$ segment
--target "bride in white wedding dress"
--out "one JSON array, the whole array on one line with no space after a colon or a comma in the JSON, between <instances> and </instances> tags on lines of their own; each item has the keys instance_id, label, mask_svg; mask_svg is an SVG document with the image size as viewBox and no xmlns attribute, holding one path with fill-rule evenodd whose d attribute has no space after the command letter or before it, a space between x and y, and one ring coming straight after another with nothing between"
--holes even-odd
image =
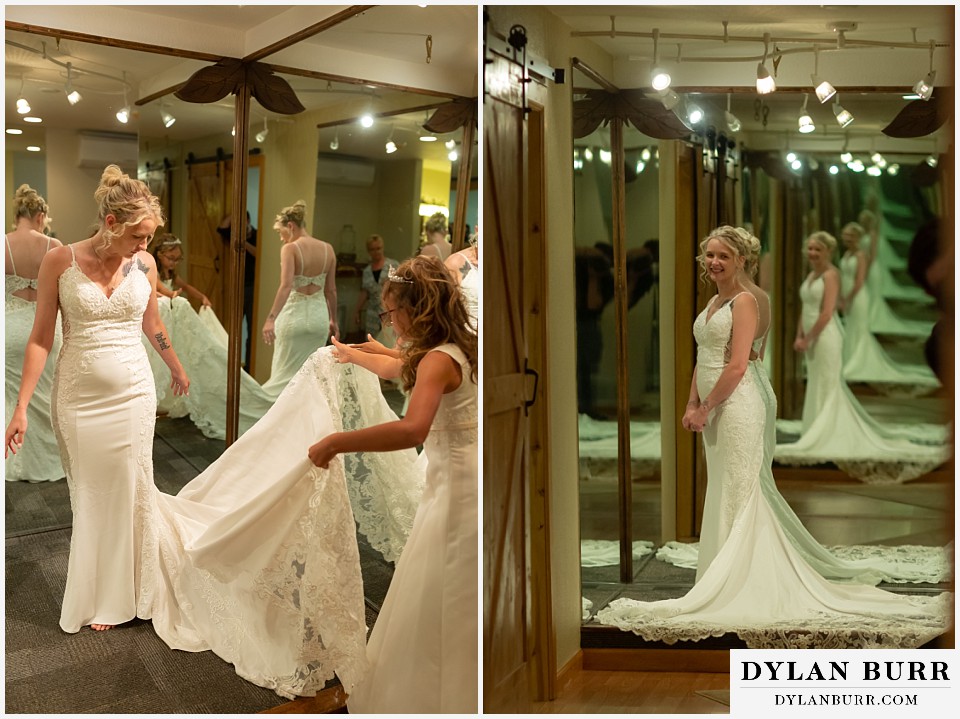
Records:
<instances>
[{"instance_id":1,"label":"bride in white wedding dress","mask_svg":"<svg viewBox=\"0 0 960 719\"><path fill-rule=\"evenodd\" d=\"M761 490L780 526L793 546L810 566L826 579L875 585L881 582L898 583L939 583L952 578L949 548L915 545L884 546L880 545L855 545L826 548L813 537L778 490L772 469L776 432L777 399L763 364L771 315L769 296L751 279L757 272L761 249L760 240L739 228L722 227L714 232L739 232L744 236L745 265L738 282L756 298L759 311L759 337L752 345L748 372L752 372L761 392L765 409L763 452L760 479ZM657 559L682 567L697 569L700 543L668 542L657 551ZM707 556L715 556L716 547L707 549Z\"/></svg>"},{"instance_id":2,"label":"bride in white wedding dress","mask_svg":"<svg viewBox=\"0 0 960 719\"><path fill-rule=\"evenodd\" d=\"M410 533L367 646L370 671L347 699L350 713L476 713L477 705L478 496L477 337L469 325L464 302L447 269L435 258L420 256L402 263L384 287L382 320L396 329L400 356L335 343L340 361L356 363L386 378L401 377L405 390L411 391L409 406L402 420L353 432L331 434L310 448L310 459L323 468L340 451L386 451L423 442L427 462L425 490Z\"/></svg>"},{"instance_id":3,"label":"bride in white wedding dress","mask_svg":"<svg viewBox=\"0 0 960 719\"><path fill-rule=\"evenodd\" d=\"M162 494L153 484L152 450L156 405L154 382L140 337L143 330L170 370L175 395L186 393L190 385L159 319L155 294L157 270L145 246L162 217L158 201L145 185L109 165L96 192L100 225L95 237L49 252L40 269L36 321L28 343L18 403L5 433L5 450L17 452L29 438L27 408L53 340L58 306L63 314L63 341L54 384L54 421L71 497L73 528L60 627L71 634L87 625L102 631L137 617L152 620L155 631L172 648L190 651L211 650L235 666L238 675L285 696L312 695L336 674L348 693L366 672L364 604L351 491L356 492L357 522L373 535L372 544L395 559L412 522L410 506L420 496L414 453L351 453L325 471L312 466L306 452L312 442L345 428L382 421L377 390L360 379L347 381L328 348L312 355L262 421L176 496ZM346 487L345 466L350 470L353 490Z\"/></svg>"},{"instance_id":4,"label":"bride in white wedding dress","mask_svg":"<svg viewBox=\"0 0 960 719\"><path fill-rule=\"evenodd\" d=\"M853 477L871 483L896 483L916 478L938 467L949 458L946 427L934 425L913 426L898 424L881 424L867 413L842 379L843 331L835 312L840 289L839 273L830 260L837 242L828 232L814 232L807 241L805 250L812 269L800 288L802 307L794 349L805 354L807 361L807 382L800 426L801 436L797 441L775 445L776 462L789 465L808 465L831 462ZM916 443L913 439L939 442L933 445ZM780 428L793 426L781 421Z\"/></svg>"},{"instance_id":5,"label":"bride in white wedding dress","mask_svg":"<svg viewBox=\"0 0 960 719\"><path fill-rule=\"evenodd\" d=\"M919 647L945 631L951 607L949 594L934 598L901 596L869 586L832 583L821 576L796 549L780 525L761 486L764 441L769 403L764 401L764 389L750 366L756 340L763 339L758 303L752 292L740 280L749 252L746 233L720 227L701 244L703 270L719 289L693 326L699 349L690 398L683 420L684 428L703 432L708 481L697 583L684 597L651 603L620 598L596 614L598 622L634 632L651 641L692 641L734 632L751 647Z\"/></svg>"},{"instance_id":6,"label":"bride in white wedding dress","mask_svg":"<svg viewBox=\"0 0 960 719\"><path fill-rule=\"evenodd\" d=\"M16 190L14 201L15 230L6 235L5 274L5 410L7 423L11 419L17 402L25 349L34 322L36 311L37 277L42 258L52 249L61 246L60 241L42 234L48 215L47 202L32 188L24 183ZM24 480L34 482L59 480L65 476L57 448L50 411L50 401L55 357L59 352L61 337L58 330L54 335L51 355L43 369L35 390L37 400L28 407L28 418L33 427L32 441L28 447L5 460L5 480L10 481Z\"/></svg>"}]
</instances>

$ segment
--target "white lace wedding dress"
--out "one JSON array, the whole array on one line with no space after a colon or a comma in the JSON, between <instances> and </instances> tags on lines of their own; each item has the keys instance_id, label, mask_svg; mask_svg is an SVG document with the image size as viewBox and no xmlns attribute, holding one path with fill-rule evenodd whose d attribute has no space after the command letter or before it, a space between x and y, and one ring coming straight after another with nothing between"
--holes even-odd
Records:
<instances>
[{"instance_id":1,"label":"white lace wedding dress","mask_svg":"<svg viewBox=\"0 0 960 719\"><path fill-rule=\"evenodd\" d=\"M806 353L807 379L801 423L779 421L780 429L793 433L799 428L801 435L797 442L776 444L774 455L776 462L787 465L809 465L832 462L852 477L871 483L898 483L919 477L944 463L950 456L947 427L928 424L908 425L876 422L864 409L842 379L843 332L835 314ZM824 278L810 275L800 287L802 324L809 331L819 316L824 290Z\"/></svg>"},{"instance_id":2,"label":"white lace wedding dress","mask_svg":"<svg viewBox=\"0 0 960 719\"><path fill-rule=\"evenodd\" d=\"M60 627L71 633L90 623L117 624L139 617L152 620L156 632L171 648L193 651L211 650L233 665L240 676L285 696L312 695L336 674L348 693L366 671L364 603L354 520L388 558L396 558L408 532L420 490L414 452L348 455L320 471L307 459L307 447L329 432L386 419L375 376L338 365L328 349L311 356L264 418L176 496L162 494L153 485L152 445L156 406L154 381L140 336L143 313L152 290L144 272L134 264L109 298L74 263L58 278L64 337L54 384L54 420L71 495L73 531ZM344 467L355 485L348 490Z\"/></svg>"},{"instance_id":3,"label":"white lace wedding dress","mask_svg":"<svg viewBox=\"0 0 960 719\"><path fill-rule=\"evenodd\" d=\"M11 454L5 461L4 476L7 481L25 480L34 482L59 480L65 476L53 430L50 407L51 393L55 359L61 347L61 333L58 325L52 348L43 371L37 383L33 398L27 410L29 439L15 455ZM5 423L9 424L18 399L26 344L31 333L36 313L36 302L22 298L15 294L29 288L36 290L36 279L18 275L15 266L10 266L11 272L5 275Z\"/></svg>"},{"instance_id":4,"label":"white lace wedding dress","mask_svg":"<svg viewBox=\"0 0 960 719\"><path fill-rule=\"evenodd\" d=\"M871 586L833 583L823 578L797 551L780 524L761 486L765 429L769 408L756 369L747 372L731 395L712 412L703 434L707 461L708 485L701 539L706 548L695 586L683 597L650 603L620 598L596 614L598 622L638 634L649 641L693 641L734 632L752 648L795 647L917 647L945 632L952 612L949 594L931 598L896 595ZM706 321L709 305L693 324L698 345L697 382L701 398L711 390L725 366L734 321L729 302Z\"/></svg>"},{"instance_id":5,"label":"white lace wedding dress","mask_svg":"<svg viewBox=\"0 0 960 719\"><path fill-rule=\"evenodd\" d=\"M432 350L449 354L460 366L462 380L458 388L443 396L423 448L428 460L426 485L408 542L395 572L367 648L371 669L365 680L347 698L350 713L477 713L478 633L477 609L478 591L478 475L477 385L473 382L469 363L460 348L447 344Z\"/></svg>"}]
</instances>

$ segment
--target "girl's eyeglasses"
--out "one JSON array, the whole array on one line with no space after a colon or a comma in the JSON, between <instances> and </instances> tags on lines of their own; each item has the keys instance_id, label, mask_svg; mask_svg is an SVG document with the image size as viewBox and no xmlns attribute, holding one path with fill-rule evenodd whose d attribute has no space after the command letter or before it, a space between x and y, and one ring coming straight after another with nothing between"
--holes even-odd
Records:
<instances>
[{"instance_id":1,"label":"girl's eyeglasses","mask_svg":"<svg viewBox=\"0 0 960 719\"><path fill-rule=\"evenodd\" d=\"M379 313L379 317L382 327L391 327L393 324L392 314L395 310L396 309L389 310Z\"/></svg>"}]
</instances>

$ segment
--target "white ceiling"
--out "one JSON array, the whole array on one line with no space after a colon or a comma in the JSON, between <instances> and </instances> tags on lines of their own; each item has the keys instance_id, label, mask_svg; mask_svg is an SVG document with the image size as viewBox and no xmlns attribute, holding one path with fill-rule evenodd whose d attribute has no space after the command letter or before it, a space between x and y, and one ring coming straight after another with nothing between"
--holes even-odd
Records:
<instances>
[{"instance_id":1,"label":"white ceiling","mask_svg":"<svg viewBox=\"0 0 960 719\"><path fill-rule=\"evenodd\" d=\"M8 30L5 34L5 124L25 130L22 136L5 135L8 148L21 149L30 144L43 145L44 128L126 132L166 142L179 142L231 131L234 112L232 95L207 106L178 101L171 93L138 108L135 101L180 84L211 61L193 60ZM472 96L476 95L477 51L477 8L472 6L377 6L266 58L262 62L369 81L368 85L283 75L307 110L325 109L334 117L354 117L362 108L374 113L444 101L437 94ZM111 27L111 37L164 45L164 38L176 37L180 48L209 53L218 50L234 58L257 50L321 20L347 6L315 7L268 5L218 6L172 6L84 7L82 13L70 14L76 8L7 7L7 20L86 33L99 18L102 27ZM442 143L419 143L412 132L414 117L381 120L369 131L352 133L341 146L355 155L382 155L390 126L397 125L395 141L408 134L413 138L402 155L446 157ZM251 106L251 139L266 123L271 132L282 131L286 118L263 109L254 99ZM21 84L35 116L44 118L39 127L26 124L15 108ZM73 63L72 84L84 97L72 107L65 98L66 62ZM133 112L130 122L123 126L114 115L127 102ZM161 105L178 119L172 127L164 128L160 119ZM388 85L399 85L431 91L432 95L404 93ZM431 58L427 64L426 35L432 35ZM415 113L422 123L426 113Z\"/></svg>"},{"instance_id":2,"label":"white ceiling","mask_svg":"<svg viewBox=\"0 0 960 719\"><path fill-rule=\"evenodd\" d=\"M853 142L919 146L918 152L933 148L932 138L912 142L885 138L879 133L909 101L902 97L928 71L930 58L927 42L935 40L934 64L938 85L952 85L954 72L954 6L833 5L829 6L742 5L552 6L551 10L577 33L602 32L599 36L584 36L614 59L613 83L619 87L644 89L654 96L648 82L654 59L653 38L617 34L630 32L650 34L656 28L661 35L658 48L659 62L672 74L672 86L679 92L713 89L711 94L686 95L720 116L727 107L727 92L731 92L731 111L739 118L754 147L778 148L797 141L813 144L827 137L851 137ZM818 74L836 85L842 105L857 118L845 131L837 126L830 102L821 106L812 93L810 77L814 70L813 40L821 47ZM769 109L766 125L755 88L756 67L764 51L763 34L770 33L768 65L772 69L772 57L778 49L783 54L775 73L779 90L761 99ZM818 127L812 135L797 134L797 121L805 92L810 93L808 108ZM860 40L878 41L884 44L924 44L923 48L857 47ZM856 28L844 32L845 48L837 48L839 34L829 28L834 23L854 23ZM943 151L953 131L949 126L937 133ZM593 84L575 72L573 86L589 87ZM664 38L669 34L684 34L685 38ZM890 92L862 92L875 87ZM723 20L727 22L725 43Z\"/></svg>"}]
</instances>

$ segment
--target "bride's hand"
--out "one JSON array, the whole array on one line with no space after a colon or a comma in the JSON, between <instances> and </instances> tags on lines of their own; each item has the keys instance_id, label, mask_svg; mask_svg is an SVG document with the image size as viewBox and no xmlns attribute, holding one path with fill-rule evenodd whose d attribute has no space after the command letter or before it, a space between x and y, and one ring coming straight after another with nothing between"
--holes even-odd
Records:
<instances>
[{"instance_id":1,"label":"bride's hand","mask_svg":"<svg viewBox=\"0 0 960 719\"><path fill-rule=\"evenodd\" d=\"M27 422L26 413L16 410L13 415L5 433L5 458L8 458L10 451L15 455L22 446L27 427Z\"/></svg>"},{"instance_id":2,"label":"bride's hand","mask_svg":"<svg viewBox=\"0 0 960 719\"><path fill-rule=\"evenodd\" d=\"M319 442L312 445L308 451L308 456L312 463L316 466L324 469L328 468L330 462L338 453L334 446L334 435L329 435Z\"/></svg>"},{"instance_id":3,"label":"bride's hand","mask_svg":"<svg viewBox=\"0 0 960 719\"><path fill-rule=\"evenodd\" d=\"M682 426L685 430L694 431L691 422L698 405L694 403L688 403L684 414L681 421Z\"/></svg>"},{"instance_id":4,"label":"bride's hand","mask_svg":"<svg viewBox=\"0 0 960 719\"><path fill-rule=\"evenodd\" d=\"M188 395L190 381L182 367L174 371L171 371L171 382L170 386L173 391L175 396L181 396Z\"/></svg>"}]
</instances>

